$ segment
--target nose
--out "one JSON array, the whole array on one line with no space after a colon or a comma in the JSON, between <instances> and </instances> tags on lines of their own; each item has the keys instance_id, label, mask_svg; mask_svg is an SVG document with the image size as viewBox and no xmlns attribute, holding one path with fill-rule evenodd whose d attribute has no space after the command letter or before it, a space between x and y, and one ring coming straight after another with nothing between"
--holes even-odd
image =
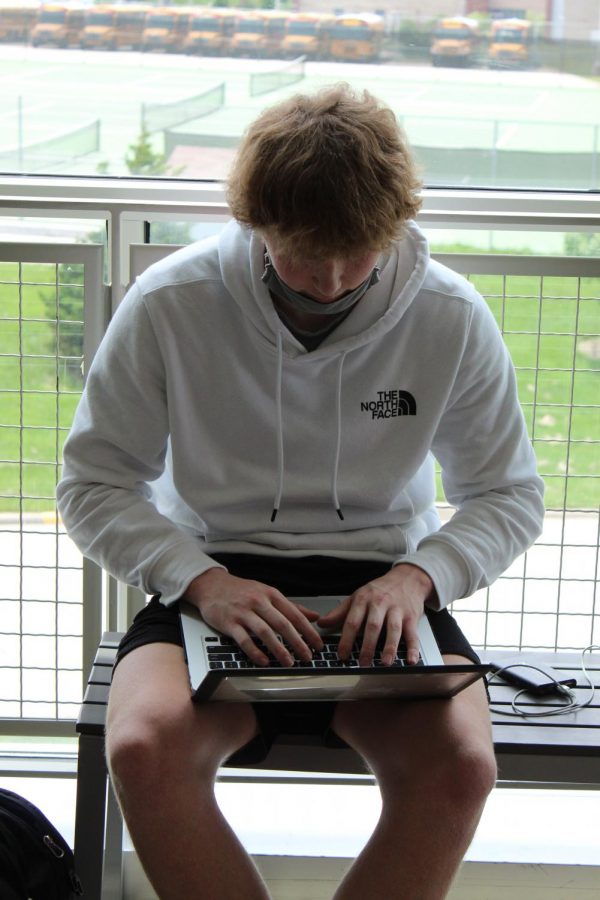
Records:
<instances>
[{"instance_id":1,"label":"nose","mask_svg":"<svg viewBox=\"0 0 600 900\"><path fill-rule=\"evenodd\" d=\"M319 263L312 272L313 283L317 292L323 297L334 299L342 291L343 285L343 266L341 262L336 260L327 260Z\"/></svg>"}]
</instances>

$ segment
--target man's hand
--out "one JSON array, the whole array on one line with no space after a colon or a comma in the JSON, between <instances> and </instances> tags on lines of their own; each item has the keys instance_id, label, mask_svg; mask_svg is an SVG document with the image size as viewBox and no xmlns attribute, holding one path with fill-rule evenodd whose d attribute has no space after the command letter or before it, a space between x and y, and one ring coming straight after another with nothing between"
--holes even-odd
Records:
<instances>
[{"instance_id":1,"label":"man's hand","mask_svg":"<svg viewBox=\"0 0 600 900\"><path fill-rule=\"evenodd\" d=\"M364 631L359 660L361 666L372 665L377 642L381 634L385 629L385 644L380 658L384 665L391 665L395 659L400 639L404 637L407 647L407 659L410 664L417 664L419 657L417 626L424 609L425 602L434 589L432 581L424 571L410 564L400 564L391 568L389 572L358 589L337 608L319 619L319 626L327 629L344 623L338 649L340 659L348 658L359 631Z\"/></svg>"},{"instance_id":2,"label":"man's hand","mask_svg":"<svg viewBox=\"0 0 600 900\"><path fill-rule=\"evenodd\" d=\"M196 606L207 623L219 631L232 637L255 665L263 667L270 665L270 660L258 647L252 635L261 640L280 663L285 666L293 665L295 659L281 641L289 645L298 659L308 662L313 656L310 648L321 649L323 645L320 633L310 624L320 617L317 612L292 602L274 588L260 582L236 577L221 568L211 568L191 582L182 598Z\"/></svg>"}]
</instances>

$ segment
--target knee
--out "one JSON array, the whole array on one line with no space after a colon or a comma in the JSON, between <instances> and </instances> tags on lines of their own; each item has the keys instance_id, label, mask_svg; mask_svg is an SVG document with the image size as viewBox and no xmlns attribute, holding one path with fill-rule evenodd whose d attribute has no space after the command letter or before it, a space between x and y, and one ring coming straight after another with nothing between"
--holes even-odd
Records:
<instances>
[{"instance_id":1,"label":"knee","mask_svg":"<svg viewBox=\"0 0 600 900\"><path fill-rule=\"evenodd\" d=\"M106 750L108 767L115 785L138 784L142 785L156 783L157 778L166 777L170 766L175 768L179 764L177 760L182 749L181 742L174 725L171 729L168 722L151 716L130 719L125 723L116 724L106 730Z\"/></svg>"},{"instance_id":2,"label":"knee","mask_svg":"<svg viewBox=\"0 0 600 900\"><path fill-rule=\"evenodd\" d=\"M402 800L408 790L423 798L428 797L433 805L476 814L481 811L489 794L495 785L497 773L493 745L485 743L459 743L450 743L404 759L399 769L392 765L376 772L382 791L382 797L394 803Z\"/></svg>"},{"instance_id":3,"label":"knee","mask_svg":"<svg viewBox=\"0 0 600 900\"><path fill-rule=\"evenodd\" d=\"M451 806L477 810L482 808L488 796L496 784L497 767L492 743L486 743L459 745L448 749L447 755L439 761L432 782L440 799L445 798Z\"/></svg>"},{"instance_id":4,"label":"knee","mask_svg":"<svg viewBox=\"0 0 600 900\"><path fill-rule=\"evenodd\" d=\"M185 704L138 709L134 714L109 716L106 737L106 751L109 770L115 786L154 786L158 779L181 779L184 772L199 785L209 785L213 783L219 767L228 756L249 740L255 732L255 717L250 707L239 712L229 709L219 709L219 704L209 704L207 709L198 708L187 700Z\"/></svg>"}]
</instances>

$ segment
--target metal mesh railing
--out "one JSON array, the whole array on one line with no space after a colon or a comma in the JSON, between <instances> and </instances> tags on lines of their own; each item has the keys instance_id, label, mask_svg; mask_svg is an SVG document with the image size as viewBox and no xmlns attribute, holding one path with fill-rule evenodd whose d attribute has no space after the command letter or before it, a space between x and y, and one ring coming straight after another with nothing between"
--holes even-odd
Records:
<instances>
[{"instance_id":1,"label":"metal mesh railing","mask_svg":"<svg viewBox=\"0 0 600 900\"><path fill-rule=\"evenodd\" d=\"M81 700L84 671L100 629L100 607L94 624L92 603L86 611L83 600L84 565L80 555L67 537L56 513L55 494L62 449L82 387L84 355L92 352L94 337L86 334L86 308L102 309L102 247L0 245L0 716L12 719L62 720L74 718Z\"/></svg>"},{"instance_id":2,"label":"metal mesh railing","mask_svg":"<svg viewBox=\"0 0 600 900\"><path fill-rule=\"evenodd\" d=\"M510 567L491 587L455 604L455 614L472 642L485 647L579 649L600 639L600 599L597 586L600 558L600 259L462 255L451 254L437 258L467 275L486 298L502 330L516 368L520 398L546 489L546 518L543 534L533 547Z\"/></svg>"},{"instance_id":3,"label":"metal mesh railing","mask_svg":"<svg viewBox=\"0 0 600 900\"><path fill-rule=\"evenodd\" d=\"M54 492L64 441L82 385L82 362L90 360L106 324L100 247L80 245L12 245L0 245L0 664L0 716L15 720L59 722L74 717L80 699L83 677L96 646L101 626L99 574L87 570L55 515ZM472 643L484 647L578 649L600 638L597 580L600 554L600 259L448 254L437 258L468 276L485 297L497 319L516 366L521 400L547 490L547 516L543 535L492 587L454 605L454 612ZM175 248L146 245L133 247L132 276ZM440 497L443 516L452 515Z\"/></svg>"}]
</instances>

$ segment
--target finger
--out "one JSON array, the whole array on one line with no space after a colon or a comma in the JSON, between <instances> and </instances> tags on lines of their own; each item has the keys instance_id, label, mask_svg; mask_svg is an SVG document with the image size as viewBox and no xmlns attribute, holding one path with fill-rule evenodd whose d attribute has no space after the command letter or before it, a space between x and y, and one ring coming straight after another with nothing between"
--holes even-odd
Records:
<instances>
[{"instance_id":1,"label":"finger","mask_svg":"<svg viewBox=\"0 0 600 900\"><path fill-rule=\"evenodd\" d=\"M283 598L281 604L275 600L257 612L266 624L270 630L263 631L261 626L260 636L281 664L286 665L294 665L295 657L308 663L312 658L312 652L309 643L318 647L322 646L322 640L319 634L293 604ZM284 612L279 612L278 605L283 605ZM303 639L303 632L306 636L308 643ZM284 646L282 641L289 646Z\"/></svg>"},{"instance_id":2,"label":"finger","mask_svg":"<svg viewBox=\"0 0 600 900\"><path fill-rule=\"evenodd\" d=\"M243 628L239 626L231 629L230 635L252 663L258 667L264 668L269 666L271 662L268 656L259 648L251 635Z\"/></svg>"},{"instance_id":3,"label":"finger","mask_svg":"<svg viewBox=\"0 0 600 900\"><path fill-rule=\"evenodd\" d=\"M389 613L386 622L386 637L384 646L381 655L381 662L385 665L389 666L393 664L396 658L399 644L402 636L403 622L400 614Z\"/></svg>"},{"instance_id":4,"label":"finger","mask_svg":"<svg viewBox=\"0 0 600 900\"><path fill-rule=\"evenodd\" d=\"M337 605L330 611L319 618L319 625L324 628L330 628L338 625L345 619L351 604L351 599L349 596L341 603Z\"/></svg>"},{"instance_id":5,"label":"finger","mask_svg":"<svg viewBox=\"0 0 600 900\"><path fill-rule=\"evenodd\" d=\"M278 610L282 618L277 621L281 624L280 632L292 645L300 651L300 658L309 659L312 655L308 647L319 650L323 648L323 643L321 635L313 626L307 617L308 612L314 621L319 618L319 613L296 604L282 597L282 602L274 601L274 609ZM298 645L299 636L304 640ZM291 631L286 623L291 623Z\"/></svg>"},{"instance_id":6,"label":"finger","mask_svg":"<svg viewBox=\"0 0 600 900\"><path fill-rule=\"evenodd\" d=\"M322 649L322 638L320 633L304 615L293 612L287 619L293 624L296 629L313 648ZM316 613L317 620L320 614Z\"/></svg>"},{"instance_id":7,"label":"finger","mask_svg":"<svg viewBox=\"0 0 600 900\"><path fill-rule=\"evenodd\" d=\"M364 606L356 602L350 605L350 609L345 619L338 647L338 657L343 660L347 659L356 641L359 632L363 624L366 610Z\"/></svg>"},{"instance_id":8,"label":"finger","mask_svg":"<svg viewBox=\"0 0 600 900\"><path fill-rule=\"evenodd\" d=\"M269 606L261 614L254 612L249 612L245 615L243 623L238 629L231 629L231 635L253 663L262 667L273 665L273 656L280 665L289 666L294 664L294 659L290 651L285 647L278 630L278 625L287 621L281 616L278 622L276 614L274 624L266 620L266 616L275 611Z\"/></svg>"},{"instance_id":9,"label":"finger","mask_svg":"<svg viewBox=\"0 0 600 900\"><path fill-rule=\"evenodd\" d=\"M410 621L404 622L403 634L407 649L407 661L409 665L416 665L419 661L420 655L417 623Z\"/></svg>"},{"instance_id":10,"label":"finger","mask_svg":"<svg viewBox=\"0 0 600 900\"><path fill-rule=\"evenodd\" d=\"M300 604L294 604L295 608L301 611L304 616L311 621L317 621L320 617L320 613L317 611L304 606Z\"/></svg>"},{"instance_id":11,"label":"finger","mask_svg":"<svg viewBox=\"0 0 600 900\"><path fill-rule=\"evenodd\" d=\"M281 616L281 618L276 624L276 629L295 656L300 660L307 662L311 660L313 655L311 646L315 646L316 650L322 648L322 639L318 633L314 631L314 637L311 633L307 636L308 644L303 638L292 622L289 621L285 616ZM290 665L294 660L292 656Z\"/></svg>"},{"instance_id":12,"label":"finger","mask_svg":"<svg viewBox=\"0 0 600 900\"><path fill-rule=\"evenodd\" d=\"M360 666L368 666L372 665L376 648L383 626L384 619L382 614L377 610L371 609L365 625L363 638L360 651L359 662Z\"/></svg>"}]
</instances>

